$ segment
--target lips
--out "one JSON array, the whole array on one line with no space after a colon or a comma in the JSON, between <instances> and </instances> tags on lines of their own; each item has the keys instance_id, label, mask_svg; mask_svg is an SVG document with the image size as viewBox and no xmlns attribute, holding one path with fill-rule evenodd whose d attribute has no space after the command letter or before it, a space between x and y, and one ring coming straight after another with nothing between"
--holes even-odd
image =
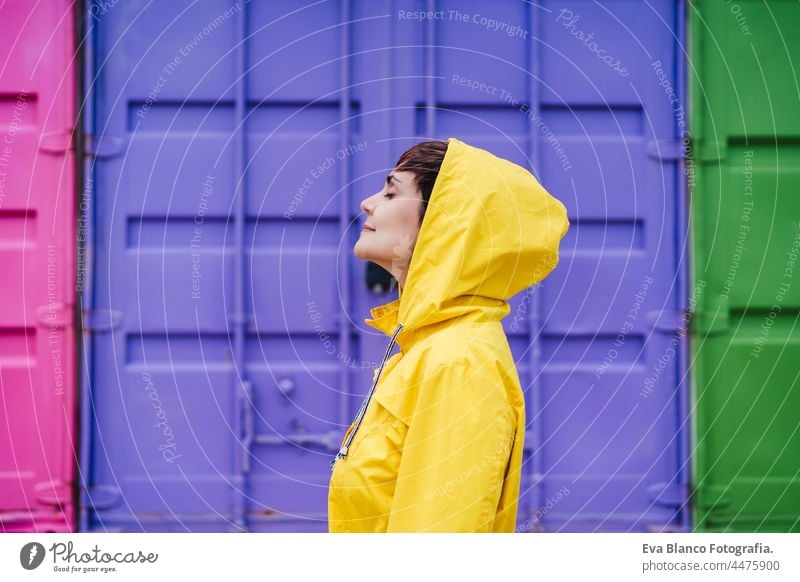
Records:
<instances>
[{"instance_id":1,"label":"lips","mask_svg":"<svg viewBox=\"0 0 800 582\"><path fill-rule=\"evenodd\" d=\"M368 231L374 231L375 229L365 224L363 228L363 230Z\"/></svg>"}]
</instances>

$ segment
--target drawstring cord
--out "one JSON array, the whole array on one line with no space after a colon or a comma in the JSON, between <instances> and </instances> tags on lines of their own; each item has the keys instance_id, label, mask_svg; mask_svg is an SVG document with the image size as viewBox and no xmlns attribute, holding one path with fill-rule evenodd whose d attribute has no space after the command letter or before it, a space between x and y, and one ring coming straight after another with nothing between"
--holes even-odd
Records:
<instances>
[{"instance_id":1,"label":"drawstring cord","mask_svg":"<svg viewBox=\"0 0 800 582\"><path fill-rule=\"evenodd\" d=\"M371 387L355 418L354 422L355 426L342 446L334 458L330 463L331 470L333 470L337 461L347 456L349 447L355 435L359 428L367 409L369 403L374 392L385 364L394 345L398 334L403 329L403 324L398 324L397 328L393 334L390 342L384 355L383 360Z\"/></svg>"}]
</instances>

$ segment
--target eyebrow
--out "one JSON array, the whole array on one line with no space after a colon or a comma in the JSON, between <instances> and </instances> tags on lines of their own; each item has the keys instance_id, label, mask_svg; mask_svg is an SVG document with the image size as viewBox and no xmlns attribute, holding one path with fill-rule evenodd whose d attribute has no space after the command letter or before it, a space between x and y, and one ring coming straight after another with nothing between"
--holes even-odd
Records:
<instances>
[{"instance_id":1,"label":"eyebrow","mask_svg":"<svg viewBox=\"0 0 800 582\"><path fill-rule=\"evenodd\" d=\"M391 173L387 175L386 179L386 183L387 185L391 185L392 180L393 180L398 183L402 184L403 182L396 178L397 177L393 174Z\"/></svg>"}]
</instances>

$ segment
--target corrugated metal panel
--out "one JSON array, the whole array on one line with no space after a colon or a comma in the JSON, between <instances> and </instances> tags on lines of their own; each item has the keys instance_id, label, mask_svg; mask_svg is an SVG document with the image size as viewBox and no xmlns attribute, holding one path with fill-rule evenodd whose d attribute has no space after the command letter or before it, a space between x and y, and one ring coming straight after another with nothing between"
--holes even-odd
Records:
<instances>
[{"instance_id":1,"label":"corrugated metal panel","mask_svg":"<svg viewBox=\"0 0 800 582\"><path fill-rule=\"evenodd\" d=\"M695 524L698 531L800 531L800 428L799 343L797 330L800 289L797 258L800 253L800 203L796 194L800 185L800 123L797 82L789 73L800 58L800 41L795 23L800 19L800 7L796 2L778 1L766 3L745 0L737 3L693 2L691 7L692 49L692 120L696 161L692 194L695 267L693 274L697 308L693 346L696 378Z\"/></svg>"},{"instance_id":2,"label":"corrugated metal panel","mask_svg":"<svg viewBox=\"0 0 800 582\"><path fill-rule=\"evenodd\" d=\"M74 52L73 15L69 1L32 4L22 0L13 0L0 5L0 54L4 55L0 79L0 266L6 282L0 289L0 532L67 531L74 530L74 428L76 399L74 321L75 256L74 157L70 148L75 115L75 86L71 57Z\"/></svg>"},{"instance_id":3,"label":"corrugated metal panel","mask_svg":"<svg viewBox=\"0 0 800 582\"><path fill-rule=\"evenodd\" d=\"M367 290L363 264L352 256L359 201L376 190L402 151L422 138L455 136L533 168L544 184L568 206L573 228L564 243L562 264L540 289L516 297L506 324L529 400L529 444L519 530L597 530L681 528L685 522L680 356L657 368L666 350L680 348L680 242L679 129L666 86L681 92L676 35L681 39L680 4L664 0L652 4L577 2L568 16L558 5L517 2L330 2L319 4L252 3L233 9L225 1L159 8L159 19L172 24L156 31L144 1L115 6L97 22L96 142L104 156L95 159L96 274L87 321L96 321L91 343L92 438L85 460L88 479L84 514L87 529L201 530L232 529L325 531L328 463L364 392L386 340L361 323L369 308L391 298ZM624 64L608 64L574 32L594 32L599 44ZM421 21L411 13L425 9L444 17ZM643 395L643 384L658 371L657 387ZM613 344L624 328L627 335L618 349ZM660 60L663 80L653 68Z\"/></svg>"}]
</instances>

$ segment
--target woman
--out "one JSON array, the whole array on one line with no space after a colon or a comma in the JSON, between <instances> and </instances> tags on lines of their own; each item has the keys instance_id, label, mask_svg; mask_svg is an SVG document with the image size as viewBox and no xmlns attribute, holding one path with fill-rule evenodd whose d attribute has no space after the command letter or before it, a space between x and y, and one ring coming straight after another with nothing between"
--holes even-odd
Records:
<instances>
[{"instance_id":1,"label":"woman","mask_svg":"<svg viewBox=\"0 0 800 582\"><path fill-rule=\"evenodd\" d=\"M354 250L357 257L374 261L393 274L399 285L399 299L371 310L372 318L364 322L392 337L381 367L374 374L373 385L334 459L328 502L330 532L419 532L448 531L511 532L515 529L525 426L524 398L501 320L511 311L507 299L542 280L558 263L558 245L569 226L564 205L547 193L528 170L452 137L446 142L422 142L405 152L387 178L383 190L360 203L367 221ZM400 351L388 359L395 342Z\"/></svg>"}]
</instances>

